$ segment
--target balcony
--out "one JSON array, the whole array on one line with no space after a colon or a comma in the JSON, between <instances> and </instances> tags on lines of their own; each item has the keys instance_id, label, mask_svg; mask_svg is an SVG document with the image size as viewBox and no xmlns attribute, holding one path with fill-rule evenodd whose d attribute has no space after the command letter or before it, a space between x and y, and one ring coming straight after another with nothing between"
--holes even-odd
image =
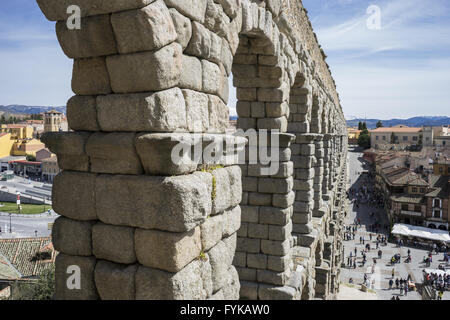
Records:
<instances>
[{"instance_id":1,"label":"balcony","mask_svg":"<svg viewBox=\"0 0 450 320\"><path fill-rule=\"evenodd\" d=\"M420 212L411 211L401 210L401 214L404 215L412 216L421 217L422 215L422 213Z\"/></svg>"}]
</instances>

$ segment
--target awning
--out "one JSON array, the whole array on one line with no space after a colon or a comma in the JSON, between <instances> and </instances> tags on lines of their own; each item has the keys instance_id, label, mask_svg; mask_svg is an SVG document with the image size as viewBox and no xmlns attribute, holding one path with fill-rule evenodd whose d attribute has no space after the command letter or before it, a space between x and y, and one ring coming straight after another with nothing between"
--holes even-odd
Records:
<instances>
[{"instance_id":1,"label":"awning","mask_svg":"<svg viewBox=\"0 0 450 320\"><path fill-rule=\"evenodd\" d=\"M450 271L445 271L438 269L424 269L424 271L428 274L434 273L435 274L443 276L447 275L450 276Z\"/></svg>"},{"instance_id":2,"label":"awning","mask_svg":"<svg viewBox=\"0 0 450 320\"><path fill-rule=\"evenodd\" d=\"M414 226L406 224L395 224L391 233L395 235L400 235L409 237L413 237L442 242L450 243L450 236L448 231L427 228L418 226Z\"/></svg>"}]
</instances>

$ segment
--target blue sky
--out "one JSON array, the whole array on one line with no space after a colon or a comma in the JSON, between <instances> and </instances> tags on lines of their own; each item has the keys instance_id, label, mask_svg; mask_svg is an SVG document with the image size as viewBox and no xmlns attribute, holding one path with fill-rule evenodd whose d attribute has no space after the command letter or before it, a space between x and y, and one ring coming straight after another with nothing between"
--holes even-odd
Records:
<instances>
[{"instance_id":1,"label":"blue sky","mask_svg":"<svg viewBox=\"0 0 450 320\"><path fill-rule=\"evenodd\" d=\"M345 115L349 118L357 117L378 118L406 118L419 115L450 115L450 104L448 96L450 89L450 0L303 0L319 40L328 55L328 61L337 85ZM57 106L65 104L72 95L70 84L72 63L63 53L57 41L53 22L47 21L34 0L16 0L12 1L0 1L0 105L16 104ZM369 16L366 12L369 5L377 5L381 10L381 30L369 30L365 24ZM235 106L235 92L231 89L229 106Z\"/></svg>"}]
</instances>

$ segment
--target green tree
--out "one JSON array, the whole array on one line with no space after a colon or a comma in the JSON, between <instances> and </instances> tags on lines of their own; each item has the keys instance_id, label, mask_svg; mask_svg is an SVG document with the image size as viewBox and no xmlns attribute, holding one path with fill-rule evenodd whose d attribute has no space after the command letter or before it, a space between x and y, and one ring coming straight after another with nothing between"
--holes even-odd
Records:
<instances>
[{"instance_id":1,"label":"green tree","mask_svg":"<svg viewBox=\"0 0 450 320\"><path fill-rule=\"evenodd\" d=\"M53 298L55 290L55 271L53 267L44 271L36 282L27 281L25 282L20 282L16 281L12 287L12 293L10 297L11 300L50 300Z\"/></svg>"},{"instance_id":2,"label":"green tree","mask_svg":"<svg viewBox=\"0 0 450 320\"><path fill-rule=\"evenodd\" d=\"M358 124L358 130L363 130L363 126L361 120Z\"/></svg>"},{"instance_id":3,"label":"green tree","mask_svg":"<svg viewBox=\"0 0 450 320\"><path fill-rule=\"evenodd\" d=\"M360 130L367 130L367 127L366 122L363 122L362 125L362 129Z\"/></svg>"},{"instance_id":4,"label":"green tree","mask_svg":"<svg viewBox=\"0 0 450 320\"><path fill-rule=\"evenodd\" d=\"M392 143L390 144L395 144L395 137L394 132L392 132L390 142Z\"/></svg>"},{"instance_id":5,"label":"green tree","mask_svg":"<svg viewBox=\"0 0 450 320\"><path fill-rule=\"evenodd\" d=\"M423 136L421 133L419 136L418 145L420 145L420 147L423 143Z\"/></svg>"},{"instance_id":6,"label":"green tree","mask_svg":"<svg viewBox=\"0 0 450 320\"><path fill-rule=\"evenodd\" d=\"M358 139L358 145L364 148L370 148L370 136L369 132L366 127L366 129L363 129Z\"/></svg>"},{"instance_id":7,"label":"green tree","mask_svg":"<svg viewBox=\"0 0 450 320\"><path fill-rule=\"evenodd\" d=\"M379 120L376 125L376 129L377 128L383 127L382 121L380 120Z\"/></svg>"}]
</instances>

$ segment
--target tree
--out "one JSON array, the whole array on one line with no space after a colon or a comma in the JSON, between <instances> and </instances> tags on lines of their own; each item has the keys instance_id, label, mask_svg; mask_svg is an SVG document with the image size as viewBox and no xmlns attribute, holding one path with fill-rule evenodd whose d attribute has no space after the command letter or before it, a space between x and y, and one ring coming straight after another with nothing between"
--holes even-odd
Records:
<instances>
[{"instance_id":1,"label":"tree","mask_svg":"<svg viewBox=\"0 0 450 320\"><path fill-rule=\"evenodd\" d=\"M361 120L358 124L358 130L363 130L363 126Z\"/></svg>"},{"instance_id":2,"label":"tree","mask_svg":"<svg viewBox=\"0 0 450 320\"><path fill-rule=\"evenodd\" d=\"M376 125L376 129L377 128L383 127L382 121L380 120L379 120Z\"/></svg>"},{"instance_id":3,"label":"tree","mask_svg":"<svg viewBox=\"0 0 450 320\"><path fill-rule=\"evenodd\" d=\"M54 294L55 290L55 272L54 268L46 270L42 272L39 279L35 282L28 281L24 282L14 282L12 289L12 293L10 297L11 300L49 300L53 299Z\"/></svg>"},{"instance_id":4,"label":"tree","mask_svg":"<svg viewBox=\"0 0 450 320\"><path fill-rule=\"evenodd\" d=\"M420 147L423 143L423 136L421 133L419 136L418 144Z\"/></svg>"},{"instance_id":5,"label":"tree","mask_svg":"<svg viewBox=\"0 0 450 320\"><path fill-rule=\"evenodd\" d=\"M366 127L366 129L363 129L358 139L358 145L364 148L369 148L370 146L370 136L369 132Z\"/></svg>"},{"instance_id":6,"label":"tree","mask_svg":"<svg viewBox=\"0 0 450 320\"><path fill-rule=\"evenodd\" d=\"M392 132L390 142L392 143L390 144L395 144L395 137L394 132Z\"/></svg>"},{"instance_id":7,"label":"tree","mask_svg":"<svg viewBox=\"0 0 450 320\"><path fill-rule=\"evenodd\" d=\"M367 130L367 127L366 122L363 122L362 125L362 129L360 130Z\"/></svg>"}]
</instances>

